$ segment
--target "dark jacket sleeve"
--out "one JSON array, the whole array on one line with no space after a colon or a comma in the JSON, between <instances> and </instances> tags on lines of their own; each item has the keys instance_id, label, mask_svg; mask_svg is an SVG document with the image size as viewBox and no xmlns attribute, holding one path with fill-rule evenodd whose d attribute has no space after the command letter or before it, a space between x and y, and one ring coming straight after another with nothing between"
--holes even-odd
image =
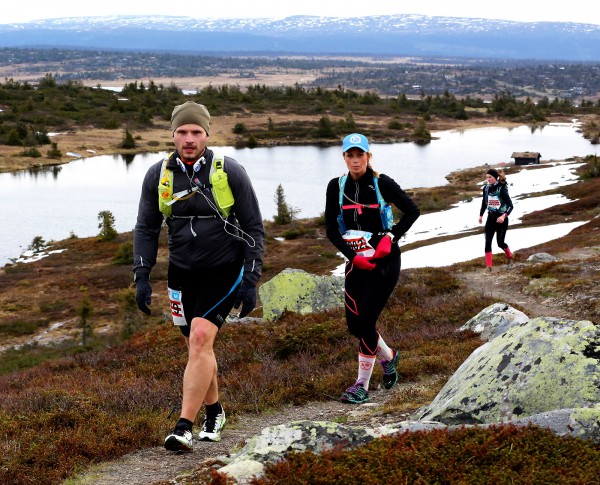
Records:
<instances>
[{"instance_id":1,"label":"dark jacket sleeve","mask_svg":"<svg viewBox=\"0 0 600 485\"><path fill-rule=\"evenodd\" d=\"M250 179L245 169L233 159L225 157L225 170L228 175L228 181L235 199L234 212L240 228L246 234L241 234L244 240L243 244L244 258L244 280L255 286L262 273L264 245L264 227L262 217L257 198Z\"/></svg>"},{"instance_id":2,"label":"dark jacket sleeve","mask_svg":"<svg viewBox=\"0 0 600 485\"><path fill-rule=\"evenodd\" d=\"M163 216L158 207L158 182L162 161L149 168L146 174L142 184L137 220L134 230L134 238L133 251L134 255L133 272L140 272L149 274L156 261L158 246L158 241L163 220Z\"/></svg>"},{"instance_id":3,"label":"dark jacket sleeve","mask_svg":"<svg viewBox=\"0 0 600 485\"><path fill-rule=\"evenodd\" d=\"M420 210L416 204L392 178L382 174L379 179L381 193L385 201L392 204L403 213L400 218L394 225L391 230L394 236L394 241L399 240L411 227L420 215Z\"/></svg>"},{"instance_id":4,"label":"dark jacket sleeve","mask_svg":"<svg viewBox=\"0 0 600 485\"><path fill-rule=\"evenodd\" d=\"M507 216L512 212L513 208L513 204L508 191L508 187L506 184L502 184L500 190L500 197L502 201L503 205L505 205L507 208L506 212Z\"/></svg>"}]
</instances>

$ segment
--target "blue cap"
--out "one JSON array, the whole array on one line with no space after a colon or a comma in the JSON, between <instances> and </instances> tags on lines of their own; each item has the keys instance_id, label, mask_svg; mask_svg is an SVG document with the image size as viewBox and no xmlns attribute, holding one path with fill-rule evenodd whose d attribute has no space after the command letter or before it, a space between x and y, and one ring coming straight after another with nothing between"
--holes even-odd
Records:
<instances>
[{"instance_id":1,"label":"blue cap","mask_svg":"<svg viewBox=\"0 0 600 485\"><path fill-rule=\"evenodd\" d=\"M342 150L344 153L350 149L355 147L359 148L365 152L369 152L369 143L367 139L364 135L356 133L348 135L344 138L343 143Z\"/></svg>"}]
</instances>

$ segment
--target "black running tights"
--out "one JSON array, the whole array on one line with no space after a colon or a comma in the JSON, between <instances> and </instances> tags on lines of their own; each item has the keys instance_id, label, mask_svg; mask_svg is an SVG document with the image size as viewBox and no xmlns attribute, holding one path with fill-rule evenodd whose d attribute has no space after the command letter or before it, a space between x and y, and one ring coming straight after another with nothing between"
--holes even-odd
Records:
<instances>
[{"instance_id":1,"label":"black running tights","mask_svg":"<svg viewBox=\"0 0 600 485\"><path fill-rule=\"evenodd\" d=\"M497 214L488 212L485 227L485 252L492 252L492 243L494 235L496 233L497 245L503 250L509 247L505 242L505 238L508 227L508 218L507 216L501 224L496 221L501 214Z\"/></svg>"},{"instance_id":2,"label":"black running tights","mask_svg":"<svg viewBox=\"0 0 600 485\"><path fill-rule=\"evenodd\" d=\"M345 288L345 311L347 324L349 332L360 340L360 352L366 355L376 355L379 335L376 329L376 325L378 318L389 298L399 278L400 270L400 254L392 254L378 261L374 270L370 271L359 269L350 262L346 263Z\"/></svg>"}]
</instances>

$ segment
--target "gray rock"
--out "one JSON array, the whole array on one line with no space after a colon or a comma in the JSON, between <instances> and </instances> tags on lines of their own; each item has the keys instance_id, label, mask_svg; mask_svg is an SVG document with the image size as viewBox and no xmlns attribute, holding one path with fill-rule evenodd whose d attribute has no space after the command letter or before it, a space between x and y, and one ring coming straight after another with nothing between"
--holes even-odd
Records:
<instances>
[{"instance_id":1,"label":"gray rock","mask_svg":"<svg viewBox=\"0 0 600 485\"><path fill-rule=\"evenodd\" d=\"M250 439L244 448L230 458L225 458L226 465L218 470L239 481L244 482L255 476L261 475L267 463L273 463L281 459L290 452L312 451L318 453L338 447L345 449L370 442L373 438L399 431L395 428L387 428L379 430L371 430L366 428L346 426L332 422L304 421L296 421L288 424L275 426L263 429L261 433Z\"/></svg>"},{"instance_id":2,"label":"gray rock","mask_svg":"<svg viewBox=\"0 0 600 485\"><path fill-rule=\"evenodd\" d=\"M459 328L459 332L469 330L480 334L481 339L488 341L501 334L513 327L527 322L530 318L522 312L505 303L496 303L485 308Z\"/></svg>"},{"instance_id":3,"label":"gray rock","mask_svg":"<svg viewBox=\"0 0 600 485\"><path fill-rule=\"evenodd\" d=\"M536 263L541 262L548 262L559 261L559 258L557 258L553 256L548 253L542 252L528 256L527 261Z\"/></svg>"},{"instance_id":4,"label":"gray rock","mask_svg":"<svg viewBox=\"0 0 600 485\"><path fill-rule=\"evenodd\" d=\"M592 441L596 443L600 443L600 403L592 407L563 409L550 411L510 421L506 424L514 424L520 426L525 426L532 424L549 429L555 434L559 436L569 436Z\"/></svg>"},{"instance_id":5,"label":"gray rock","mask_svg":"<svg viewBox=\"0 0 600 485\"><path fill-rule=\"evenodd\" d=\"M361 427L347 426L332 422L304 420L292 422L288 424L275 426L263 429L260 434L255 436L237 453L229 457L219 457L226 465L218 470L235 479L237 483L248 483L252 477L261 477L266 465L284 458L288 453L307 451L318 453L335 448L347 449L368 443L374 439L387 435L405 432L423 431L447 428L443 423L423 421L405 421L372 429Z\"/></svg>"},{"instance_id":6,"label":"gray rock","mask_svg":"<svg viewBox=\"0 0 600 485\"><path fill-rule=\"evenodd\" d=\"M600 401L600 328L588 321L576 321L546 317L539 317L512 328L476 349L449 380L431 404L418 410L413 418L437 421L450 425L457 424L478 424L504 422L559 409L592 407Z\"/></svg>"},{"instance_id":7,"label":"gray rock","mask_svg":"<svg viewBox=\"0 0 600 485\"><path fill-rule=\"evenodd\" d=\"M330 309L343 307L343 278L334 276L320 276L311 274L302 270L287 268L260 287L259 292L263 310L263 319L271 321L275 320L281 316L284 311L289 311L304 314L320 312Z\"/></svg>"}]
</instances>

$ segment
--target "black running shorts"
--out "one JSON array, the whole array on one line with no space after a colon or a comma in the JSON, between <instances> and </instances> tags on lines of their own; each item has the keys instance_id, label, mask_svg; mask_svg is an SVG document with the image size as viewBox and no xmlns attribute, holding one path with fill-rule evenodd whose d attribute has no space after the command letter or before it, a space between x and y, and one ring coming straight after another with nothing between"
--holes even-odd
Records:
<instances>
[{"instance_id":1,"label":"black running shorts","mask_svg":"<svg viewBox=\"0 0 600 485\"><path fill-rule=\"evenodd\" d=\"M233 306L241 280L243 269L243 263L236 263L226 264L199 270L184 270L169 263L168 272L168 288L171 311L174 324L179 327L184 336L189 337L191 321L196 317L201 317L207 319L220 328L225 321Z\"/></svg>"}]
</instances>

